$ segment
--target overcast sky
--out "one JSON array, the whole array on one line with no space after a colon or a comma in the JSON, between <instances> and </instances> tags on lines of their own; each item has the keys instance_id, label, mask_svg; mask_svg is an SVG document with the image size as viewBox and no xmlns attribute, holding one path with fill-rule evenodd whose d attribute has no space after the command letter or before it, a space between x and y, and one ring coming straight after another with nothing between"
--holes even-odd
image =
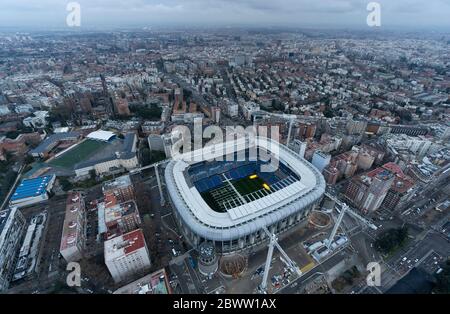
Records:
<instances>
[{"instance_id":1,"label":"overcast sky","mask_svg":"<svg viewBox=\"0 0 450 314\"><path fill-rule=\"evenodd\" d=\"M102 28L146 26L152 27L165 26L282 26L317 26L330 27L334 26L367 28L366 19L368 13L366 9L369 0L78 0L81 6L81 28L104 27ZM381 7L381 27L391 28L396 27L450 27L450 0L379 0ZM67 13L66 6L70 1L62 0L0 0L0 27L19 27L46 28L65 27Z\"/></svg>"}]
</instances>

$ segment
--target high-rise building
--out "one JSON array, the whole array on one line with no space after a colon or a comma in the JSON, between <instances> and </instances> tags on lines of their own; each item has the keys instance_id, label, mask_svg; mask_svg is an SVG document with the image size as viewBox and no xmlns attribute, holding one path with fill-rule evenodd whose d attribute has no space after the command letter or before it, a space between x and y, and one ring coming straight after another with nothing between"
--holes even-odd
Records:
<instances>
[{"instance_id":1,"label":"high-rise building","mask_svg":"<svg viewBox=\"0 0 450 314\"><path fill-rule=\"evenodd\" d=\"M291 149L298 154L303 158L304 158L305 153L307 145L306 142L303 142L297 139L294 140L289 143L289 148Z\"/></svg>"},{"instance_id":2,"label":"high-rise building","mask_svg":"<svg viewBox=\"0 0 450 314\"><path fill-rule=\"evenodd\" d=\"M300 123L298 127L298 134L300 139L302 140L315 137L316 129L317 129L316 124L311 123L307 122L309 123Z\"/></svg>"},{"instance_id":3,"label":"high-rise building","mask_svg":"<svg viewBox=\"0 0 450 314\"><path fill-rule=\"evenodd\" d=\"M66 210L60 246L60 253L67 262L72 262L80 260L83 254L83 250L85 243L86 236L85 231L86 217L84 200L79 192L73 192L68 195L66 203Z\"/></svg>"},{"instance_id":4,"label":"high-rise building","mask_svg":"<svg viewBox=\"0 0 450 314\"><path fill-rule=\"evenodd\" d=\"M211 118L215 123L219 123L220 119L221 109L218 107L215 106L211 107Z\"/></svg>"},{"instance_id":5,"label":"high-rise building","mask_svg":"<svg viewBox=\"0 0 450 314\"><path fill-rule=\"evenodd\" d=\"M324 153L321 151L318 150L314 152L312 159L312 163L321 173L325 167L329 164L331 159L331 155Z\"/></svg>"},{"instance_id":6,"label":"high-rise building","mask_svg":"<svg viewBox=\"0 0 450 314\"><path fill-rule=\"evenodd\" d=\"M183 90L180 88L176 88L174 92L174 109L175 109L182 105L183 99Z\"/></svg>"},{"instance_id":7,"label":"high-rise building","mask_svg":"<svg viewBox=\"0 0 450 314\"><path fill-rule=\"evenodd\" d=\"M114 280L116 283L130 278L135 275L139 274L143 274L149 269L151 265L149 253L144 237L144 235L141 229L138 229L133 231L111 239L104 242L104 253L105 263Z\"/></svg>"},{"instance_id":8,"label":"high-rise building","mask_svg":"<svg viewBox=\"0 0 450 314\"><path fill-rule=\"evenodd\" d=\"M394 179L394 175L386 170L381 171L371 178L371 182L369 182L369 187L361 205L361 209L365 212L372 212L378 209L381 205L388 191L389 190Z\"/></svg>"},{"instance_id":9,"label":"high-rise building","mask_svg":"<svg viewBox=\"0 0 450 314\"><path fill-rule=\"evenodd\" d=\"M323 175L327 184L333 185L336 184L339 174L339 170L335 167L330 165L326 167L325 167L323 171Z\"/></svg>"},{"instance_id":10,"label":"high-rise building","mask_svg":"<svg viewBox=\"0 0 450 314\"><path fill-rule=\"evenodd\" d=\"M123 98L116 98L115 101L116 111L118 115L123 116L127 116L131 114L129 107L129 105L127 99Z\"/></svg>"},{"instance_id":11,"label":"high-rise building","mask_svg":"<svg viewBox=\"0 0 450 314\"><path fill-rule=\"evenodd\" d=\"M109 202L105 204L104 214L105 218L105 224L107 228L108 233L108 237L111 237L129 232L139 228L141 221L137 207L135 201L128 201L123 203L117 204Z\"/></svg>"},{"instance_id":12,"label":"high-rise building","mask_svg":"<svg viewBox=\"0 0 450 314\"><path fill-rule=\"evenodd\" d=\"M9 283L13 274L14 269L14 265L16 261L16 253L19 248L25 230L26 222L24 217L17 207L12 207L0 212L0 291L4 291L9 287Z\"/></svg>"},{"instance_id":13,"label":"high-rise building","mask_svg":"<svg viewBox=\"0 0 450 314\"><path fill-rule=\"evenodd\" d=\"M231 117L237 117L238 115L239 107L237 103L233 102L228 102L227 107L227 114Z\"/></svg>"},{"instance_id":14,"label":"high-rise building","mask_svg":"<svg viewBox=\"0 0 450 314\"><path fill-rule=\"evenodd\" d=\"M383 167L379 167L364 175L362 175L352 179L348 184L345 193L346 198L354 205L364 212L372 212L379 209L390 189L395 178L395 174L391 171Z\"/></svg>"},{"instance_id":15,"label":"high-rise building","mask_svg":"<svg viewBox=\"0 0 450 314\"><path fill-rule=\"evenodd\" d=\"M122 203L127 201L134 200L135 196L134 192L134 188L129 175L124 175L113 180L105 182L102 187L103 193L106 199L110 195L114 196L118 203Z\"/></svg>"}]
</instances>

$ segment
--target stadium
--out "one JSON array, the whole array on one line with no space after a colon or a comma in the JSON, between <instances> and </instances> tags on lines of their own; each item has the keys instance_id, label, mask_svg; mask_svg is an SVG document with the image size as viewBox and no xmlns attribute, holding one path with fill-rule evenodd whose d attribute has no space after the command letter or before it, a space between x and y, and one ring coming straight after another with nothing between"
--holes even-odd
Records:
<instances>
[{"instance_id":1,"label":"stadium","mask_svg":"<svg viewBox=\"0 0 450 314\"><path fill-rule=\"evenodd\" d=\"M217 252L228 253L243 251L261 244L266 238L264 227L279 235L294 227L306 218L311 210L320 202L325 191L325 181L319 171L293 151L273 140L258 136L255 141L244 140L243 145L232 141L214 145L214 149L208 149L208 160L195 161L192 157L204 154L206 148L179 155L168 163L165 170L166 185L174 210L174 215L186 238L195 246L206 241L214 244ZM245 153L245 158L241 161L227 161L224 151L229 157L230 151L235 155ZM249 149L258 151L257 158L249 158ZM265 160L259 156L271 154L271 160ZM261 171L263 165L272 171Z\"/></svg>"}]
</instances>

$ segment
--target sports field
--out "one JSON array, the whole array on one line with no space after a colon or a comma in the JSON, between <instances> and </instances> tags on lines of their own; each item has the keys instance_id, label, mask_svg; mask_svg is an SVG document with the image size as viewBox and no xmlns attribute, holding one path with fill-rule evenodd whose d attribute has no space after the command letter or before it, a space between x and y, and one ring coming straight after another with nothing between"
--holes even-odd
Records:
<instances>
[{"instance_id":1,"label":"sports field","mask_svg":"<svg viewBox=\"0 0 450 314\"><path fill-rule=\"evenodd\" d=\"M80 162L85 160L92 155L98 150L108 144L102 142L90 140L86 140L81 143L74 148L70 150L58 157L49 162L50 165L57 166L65 168L72 168L76 164Z\"/></svg>"},{"instance_id":2,"label":"sports field","mask_svg":"<svg viewBox=\"0 0 450 314\"><path fill-rule=\"evenodd\" d=\"M214 210L218 212L226 212L227 208L232 208L255 200L265 196L271 193L270 188L263 179L260 178L255 175L251 175L240 179L227 182L225 179L222 185L212 190L201 193L201 195L207 204Z\"/></svg>"}]
</instances>

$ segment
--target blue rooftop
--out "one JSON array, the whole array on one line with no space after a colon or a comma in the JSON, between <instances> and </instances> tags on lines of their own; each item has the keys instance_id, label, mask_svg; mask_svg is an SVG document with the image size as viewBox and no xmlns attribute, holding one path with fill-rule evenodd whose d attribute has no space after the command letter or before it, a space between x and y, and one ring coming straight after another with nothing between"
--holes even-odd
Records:
<instances>
[{"instance_id":1,"label":"blue rooftop","mask_svg":"<svg viewBox=\"0 0 450 314\"><path fill-rule=\"evenodd\" d=\"M46 189L53 176L49 175L48 176L44 176L31 179L26 179L22 181L15 191L11 198L12 202L13 201L25 198L30 197L38 196L46 193Z\"/></svg>"}]
</instances>

